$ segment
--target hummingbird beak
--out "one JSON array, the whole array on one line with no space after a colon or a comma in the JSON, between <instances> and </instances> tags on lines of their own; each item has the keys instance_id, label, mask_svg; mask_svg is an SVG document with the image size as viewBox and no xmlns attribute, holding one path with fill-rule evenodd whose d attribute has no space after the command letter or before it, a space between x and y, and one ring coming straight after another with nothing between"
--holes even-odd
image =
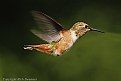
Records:
<instances>
[{"instance_id":1,"label":"hummingbird beak","mask_svg":"<svg viewBox=\"0 0 121 81\"><path fill-rule=\"evenodd\" d=\"M91 32L92 31L96 31L98 32L105 33L103 31L93 28L90 27Z\"/></svg>"}]
</instances>

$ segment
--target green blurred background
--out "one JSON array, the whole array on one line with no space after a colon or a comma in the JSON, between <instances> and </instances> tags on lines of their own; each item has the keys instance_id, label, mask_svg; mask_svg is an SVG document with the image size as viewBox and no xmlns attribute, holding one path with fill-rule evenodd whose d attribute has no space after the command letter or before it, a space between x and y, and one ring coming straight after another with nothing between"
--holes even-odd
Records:
<instances>
[{"instance_id":1,"label":"green blurred background","mask_svg":"<svg viewBox=\"0 0 121 81\"><path fill-rule=\"evenodd\" d=\"M0 18L1 22L0 27L0 81L3 81L3 78L37 78L37 81L121 81L121 7L120 5L121 1L115 0L114 1L108 0L52 0L5 0L0 2L1 9L0 10ZM30 13L31 10L35 10L43 12L47 14L59 22L67 29L69 29L75 22L79 21L83 21L89 24L91 27L99 29L106 32L104 34L96 32L90 32L80 39L77 42L71 49L71 50L66 53L63 56L57 57L50 56L40 52L36 51L23 50L23 45L26 44L35 44L46 43L34 35L30 32L30 29L36 27L37 25L32 16ZM21 81L23 80L18 80Z\"/></svg>"}]
</instances>

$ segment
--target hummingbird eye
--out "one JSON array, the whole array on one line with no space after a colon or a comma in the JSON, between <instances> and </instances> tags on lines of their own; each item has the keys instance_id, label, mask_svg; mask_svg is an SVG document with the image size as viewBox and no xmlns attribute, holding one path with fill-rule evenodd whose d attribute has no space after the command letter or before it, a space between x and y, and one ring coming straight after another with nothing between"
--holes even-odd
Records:
<instances>
[{"instance_id":1,"label":"hummingbird eye","mask_svg":"<svg viewBox=\"0 0 121 81\"><path fill-rule=\"evenodd\" d=\"M85 25L85 28L89 28L89 26L87 25Z\"/></svg>"}]
</instances>

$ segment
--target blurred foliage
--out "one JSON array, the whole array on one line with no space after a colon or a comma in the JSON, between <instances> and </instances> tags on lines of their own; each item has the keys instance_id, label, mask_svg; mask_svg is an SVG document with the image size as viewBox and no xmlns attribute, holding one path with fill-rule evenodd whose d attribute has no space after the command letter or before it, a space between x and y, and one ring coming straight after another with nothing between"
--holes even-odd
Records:
<instances>
[{"instance_id":1,"label":"blurred foliage","mask_svg":"<svg viewBox=\"0 0 121 81\"><path fill-rule=\"evenodd\" d=\"M37 81L121 81L121 26L121 22L120 24L121 18L121 11L120 1L116 0L115 1L91 0L50 0L52 1L46 0L18 0L20 1L14 0L5 0L1 2L1 13L0 18L1 22L0 27L1 27L0 34L0 76L1 81L2 81L2 78L19 78L17 77L26 78L37 78ZM34 10L41 11L47 14L59 22L67 29L69 29L75 22L79 21L83 21L87 23L92 27L105 31L107 33L101 34L103 33L91 32L87 33L84 37L80 38L74 46L66 53L63 56L57 57L50 56L40 52L36 51L23 50L23 45L26 44L38 44L43 43L45 42L35 36L30 32L30 29L37 26L30 13L31 10Z\"/></svg>"}]
</instances>

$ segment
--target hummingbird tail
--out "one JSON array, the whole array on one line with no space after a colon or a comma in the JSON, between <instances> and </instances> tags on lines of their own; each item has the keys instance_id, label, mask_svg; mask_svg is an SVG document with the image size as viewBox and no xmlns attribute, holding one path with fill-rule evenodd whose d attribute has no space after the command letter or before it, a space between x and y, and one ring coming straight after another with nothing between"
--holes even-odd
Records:
<instances>
[{"instance_id":1,"label":"hummingbird tail","mask_svg":"<svg viewBox=\"0 0 121 81\"><path fill-rule=\"evenodd\" d=\"M31 50L35 49L33 47L33 45L24 45L23 49Z\"/></svg>"},{"instance_id":2,"label":"hummingbird tail","mask_svg":"<svg viewBox=\"0 0 121 81\"><path fill-rule=\"evenodd\" d=\"M38 45L24 45L24 47L22 48L29 50L36 50L46 53L50 54L52 51L50 48L50 45L48 44L42 44Z\"/></svg>"},{"instance_id":3,"label":"hummingbird tail","mask_svg":"<svg viewBox=\"0 0 121 81\"><path fill-rule=\"evenodd\" d=\"M29 50L36 50L43 49L43 44L39 44L41 45L24 45L24 47L22 48Z\"/></svg>"}]
</instances>

